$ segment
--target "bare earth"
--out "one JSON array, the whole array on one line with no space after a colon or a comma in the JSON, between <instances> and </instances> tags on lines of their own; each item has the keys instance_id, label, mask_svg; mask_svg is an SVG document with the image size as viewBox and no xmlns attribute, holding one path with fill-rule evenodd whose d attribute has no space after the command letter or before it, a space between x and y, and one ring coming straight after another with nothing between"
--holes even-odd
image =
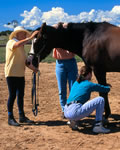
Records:
<instances>
[{"instance_id":1,"label":"bare earth","mask_svg":"<svg viewBox=\"0 0 120 150\"><path fill-rule=\"evenodd\" d=\"M35 117L32 112L31 97L31 91L32 83L31 81L32 71L26 68L26 77L25 100L24 108L27 116L37 123L33 125L22 125L19 127L8 126L7 121L7 110L6 103L7 105L8 92L6 82L4 75L4 64L0 64L0 150L102 150L120 150L120 73L108 73L107 75L108 83L112 84L112 88L109 94L109 98L112 114L109 119L109 123L108 128L112 129L110 134L99 134L97 135L92 133L92 126L95 118L94 113L90 116L84 119L79 121L79 131L73 131L69 128L67 124L66 125L67 120L61 120L61 110L59 102L58 91L57 83L55 73L55 63L48 64L46 63L41 63L40 66L41 75L40 78L39 95L40 93L39 100L39 111L37 116ZM17 121L18 119L18 111L17 104L15 101L14 110L14 114ZM99 94L98 93L93 93L91 99ZM83 63L78 63L78 67L80 68ZM95 78L93 76L93 82L96 82Z\"/></svg>"}]
</instances>

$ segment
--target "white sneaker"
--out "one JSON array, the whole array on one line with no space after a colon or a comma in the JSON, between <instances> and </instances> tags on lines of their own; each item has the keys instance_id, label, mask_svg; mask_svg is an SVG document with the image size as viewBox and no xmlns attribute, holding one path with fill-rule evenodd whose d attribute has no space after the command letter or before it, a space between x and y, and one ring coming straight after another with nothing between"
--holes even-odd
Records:
<instances>
[{"instance_id":1,"label":"white sneaker","mask_svg":"<svg viewBox=\"0 0 120 150\"><path fill-rule=\"evenodd\" d=\"M72 130L77 130L78 128L76 121L72 120L70 120L69 123L66 124L68 124L71 129L72 127Z\"/></svg>"},{"instance_id":2,"label":"white sneaker","mask_svg":"<svg viewBox=\"0 0 120 150\"><path fill-rule=\"evenodd\" d=\"M109 133L110 131L110 129L107 129L103 127L102 123L99 123L95 125L93 129L93 132L98 133Z\"/></svg>"},{"instance_id":3,"label":"white sneaker","mask_svg":"<svg viewBox=\"0 0 120 150\"><path fill-rule=\"evenodd\" d=\"M70 121L67 121L67 125L70 125Z\"/></svg>"}]
</instances>

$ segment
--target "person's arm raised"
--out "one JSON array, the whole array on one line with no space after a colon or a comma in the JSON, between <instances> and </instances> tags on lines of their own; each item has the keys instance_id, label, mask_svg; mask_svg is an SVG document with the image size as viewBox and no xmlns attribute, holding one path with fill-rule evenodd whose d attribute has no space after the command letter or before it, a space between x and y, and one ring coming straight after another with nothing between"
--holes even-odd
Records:
<instances>
[{"instance_id":1,"label":"person's arm raised","mask_svg":"<svg viewBox=\"0 0 120 150\"><path fill-rule=\"evenodd\" d=\"M32 40L35 36L37 34L38 34L39 31L34 31L30 37L24 39L19 41L14 44L13 49L15 49L24 45L28 43L28 41Z\"/></svg>"}]
</instances>

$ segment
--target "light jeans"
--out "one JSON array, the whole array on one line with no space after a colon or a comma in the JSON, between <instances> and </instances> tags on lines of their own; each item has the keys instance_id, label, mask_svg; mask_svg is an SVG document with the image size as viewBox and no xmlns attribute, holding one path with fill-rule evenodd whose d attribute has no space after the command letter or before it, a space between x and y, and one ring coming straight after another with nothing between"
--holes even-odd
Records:
<instances>
[{"instance_id":1,"label":"light jeans","mask_svg":"<svg viewBox=\"0 0 120 150\"><path fill-rule=\"evenodd\" d=\"M96 119L94 120L99 121L103 120L102 119L103 114L104 110L104 98L99 96L100 97L97 97L89 101L82 105L83 104L78 103L74 103L70 105L69 106L65 105L64 112L65 117L69 119L70 120L74 120L76 121L88 116L95 110L96 110Z\"/></svg>"},{"instance_id":2,"label":"light jeans","mask_svg":"<svg viewBox=\"0 0 120 150\"><path fill-rule=\"evenodd\" d=\"M63 112L64 110L64 109L67 99L67 80L69 84L69 91L70 91L73 84L76 80L78 73L77 64L75 58L71 58L73 59L61 60L56 60L56 76L58 84L59 96L60 104Z\"/></svg>"}]
</instances>

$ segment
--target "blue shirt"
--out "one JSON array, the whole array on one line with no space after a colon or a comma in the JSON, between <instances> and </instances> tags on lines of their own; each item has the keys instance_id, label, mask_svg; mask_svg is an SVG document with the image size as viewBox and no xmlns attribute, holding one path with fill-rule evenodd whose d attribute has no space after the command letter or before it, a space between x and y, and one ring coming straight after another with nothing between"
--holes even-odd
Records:
<instances>
[{"instance_id":1,"label":"blue shirt","mask_svg":"<svg viewBox=\"0 0 120 150\"><path fill-rule=\"evenodd\" d=\"M85 80L79 83L76 81L74 83L71 89L70 94L68 98L67 103L68 104L73 101L78 101L82 104L83 104L89 100L90 98L91 92L97 91L95 92L101 92L106 93L110 91L110 86L105 86L91 82L87 80Z\"/></svg>"}]
</instances>

